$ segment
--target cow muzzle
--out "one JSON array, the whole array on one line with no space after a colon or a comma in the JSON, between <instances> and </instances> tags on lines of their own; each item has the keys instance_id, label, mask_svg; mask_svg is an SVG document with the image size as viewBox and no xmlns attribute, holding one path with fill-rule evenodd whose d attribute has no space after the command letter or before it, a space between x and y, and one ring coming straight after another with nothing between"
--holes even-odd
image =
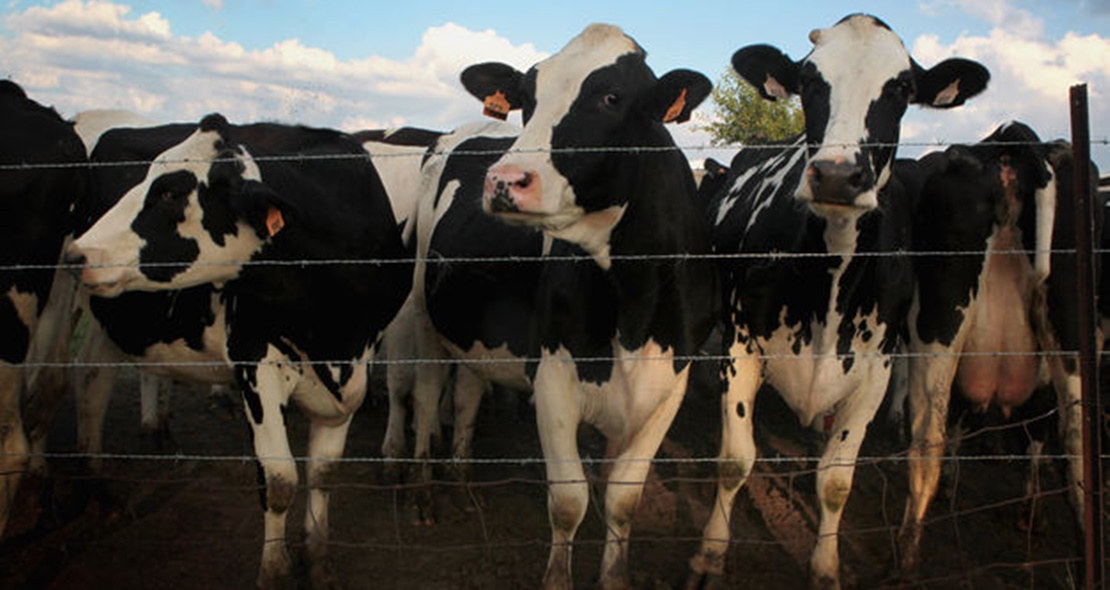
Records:
<instances>
[{"instance_id":1,"label":"cow muzzle","mask_svg":"<svg viewBox=\"0 0 1110 590\"><path fill-rule=\"evenodd\" d=\"M112 297L121 293L131 267L117 264L110 263L106 251L95 248L81 248L72 244L64 253L63 260L66 269L70 272L95 295L106 297Z\"/></svg>"},{"instance_id":2,"label":"cow muzzle","mask_svg":"<svg viewBox=\"0 0 1110 590\"><path fill-rule=\"evenodd\" d=\"M533 213L542 213L542 185L538 174L513 165L502 165L490 169L486 175L483 194L483 207L487 212L496 214Z\"/></svg>"},{"instance_id":3,"label":"cow muzzle","mask_svg":"<svg viewBox=\"0 0 1110 590\"><path fill-rule=\"evenodd\" d=\"M839 160L819 160L811 163L806 170L806 181L809 195L816 204L869 208L869 205L858 202L859 197L867 192L871 185L870 175L860 164Z\"/></svg>"}]
</instances>

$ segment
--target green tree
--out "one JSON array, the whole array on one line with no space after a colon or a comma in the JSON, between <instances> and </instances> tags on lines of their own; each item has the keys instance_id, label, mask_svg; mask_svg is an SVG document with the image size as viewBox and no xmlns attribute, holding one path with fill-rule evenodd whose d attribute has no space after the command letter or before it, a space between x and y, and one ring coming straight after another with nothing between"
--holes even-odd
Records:
<instances>
[{"instance_id":1,"label":"green tree","mask_svg":"<svg viewBox=\"0 0 1110 590\"><path fill-rule=\"evenodd\" d=\"M702 127L712 135L712 145L721 146L735 144L754 144L784 139L802 132L804 128L804 119L799 100L794 95L787 100L772 101L762 98L756 89L729 68L721 77L710 95L717 111L717 119Z\"/></svg>"}]
</instances>

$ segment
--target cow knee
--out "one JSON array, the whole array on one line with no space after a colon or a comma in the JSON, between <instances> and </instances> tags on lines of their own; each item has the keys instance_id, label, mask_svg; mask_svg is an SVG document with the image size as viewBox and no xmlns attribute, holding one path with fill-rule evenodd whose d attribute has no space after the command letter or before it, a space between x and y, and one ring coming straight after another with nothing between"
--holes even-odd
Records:
<instances>
[{"instance_id":1,"label":"cow knee","mask_svg":"<svg viewBox=\"0 0 1110 590\"><path fill-rule=\"evenodd\" d=\"M823 490L822 501L826 509L831 512L839 512L844 506L848 498L850 491L850 484L847 480L837 477L833 477L824 483Z\"/></svg>"},{"instance_id":2,"label":"cow knee","mask_svg":"<svg viewBox=\"0 0 1110 590\"><path fill-rule=\"evenodd\" d=\"M719 464L718 473L720 485L730 491L734 490L744 483L750 472L750 465L748 461L740 459L725 459Z\"/></svg>"},{"instance_id":3,"label":"cow knee","mask_svg":"<svg viewBox=\"0 0 1110 590\"><path fill-rule=\"evenodd\" d=\"M296 481L291 481L286 477L279 475L267 476L265 487L263 491L263 508L265 510L277 513L286 513L292 505L296 489Z\"/></svg>"},{"instance_id":4,"label":"cow knee","mask_svg":"<svg viewBox=\"0 0 1110 590\"><path fill-rule=\"evenodd\" d=\"M549 516L552 528L556 531L566 533L575 531L584 516L586 508L586 501L575 496L567 494L556 494L550 503L549 510Z\"/></svg>"}]
</instances>

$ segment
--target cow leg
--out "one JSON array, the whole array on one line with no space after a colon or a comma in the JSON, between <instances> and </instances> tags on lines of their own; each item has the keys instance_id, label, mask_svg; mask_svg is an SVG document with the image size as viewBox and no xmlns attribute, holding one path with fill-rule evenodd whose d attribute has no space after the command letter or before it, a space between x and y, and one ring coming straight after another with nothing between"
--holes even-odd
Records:
<instances>
[{"instance_id":1,"label":"cow leg","mask_svg":"<svg viewBox=\"0 0 1110 590\"><path fill-rule=\"evenodd\" d=\"M29 444L24 431L21 408L21 399L24 382L24 371L22 367L5 364L0 364L0 536L5 529L23 472L27 469Z\"/></svg>"},{"instance_id":2,"label":"cow leg","mask_svg":"<svg viewBox=\"0 0 1110 590\"><path fill-rule=\"evenodd\" d=\"M297 470L288 441L282 409L287 403L297 375L290 369L265 363L257 365L254 383L246 374L247 368L240 368L237 376L243 394L245 411L252 429L253 444L259 467L260 492L264 516L264 541L257 585L262 590L290 584L291 561L286 546L286 516L293 502L298 480Z\"/></svg>"},{"instance_id":3,"label":"cow leg","mask_svg":"<svg viewBox=\"0 0 1110 590\"><path fill-rule=\"evenodd\" d=\"M1078 363L1073 364L1076 372L1068 373L1061 358L1055 356L1050 363L1053 384L1056 395L1059 418L1059 433L1064 452L1067 457L1069 497L1081 531L1083 527L1084 501L1083 454L1082 427L1083 422L1082 391L1082 381L1078 373Z\"/></svg>"},{"instance_id":4,"label":"cow leg","mask_svg":"<svg viewBox=\"0 0 1110 590\"><path fill-rule=\"evenodd\" d=\"M844 506L851 492L856 461L868 426L883 401L890 375L889 367L876 366L866 384L838 407L830 437L818 466L816 481L820 512L820 518L817 543L810 561L811 587L826 590L840 589L839 574L838 532Z\"/></svg>"},{"instance_id":5,"label":"cow leg","mask_svg":"<svg viewBox=\"0 0 1110 590\"><path fill-rule=\"evenodd\" d=\"M31 369L26 377L27 397L24 409L24 421L31 452L30 473L44 477L46 473L45 455L48 434L52 427L54 414L68 390L69 372L68 362L70 345L75 326L81 315L81 308L75 306L77 287L76 276L68 272L56 272L47 304L38 322L28 359L29 363L42 365Z\"/></svg>"},{"instance_id":6,"label":"cow leg","mask_svg":"<svg viewBox=\"0 0 1110 590\"><path fill-rule=\"evenodd\" d=\"M454 424L452 450L453 463L450 468L456 481L463 485L458 489L470 493L469 487L471 471L470 464L475 421L486 389L486 380L471 368L459 363L457 371L453 397L454 405ZM473 503L464 500L460 505L467 507Z\"/></svg>"},{"instance_id":7,"label":"cow leg","mask_svg":"<svg viewBox=\"0 0 1110 590\"><path fill-rule=\"evenodd\" d=\"M754 401L762 380L762 363L757 355L750 352L740 343L732 342L729 352L732 360L724 368L722 378L728 386L721 400L722 438L718 462L718 473L716 497L709 519L704 528L702 541L698 551L689 561L691 572L686 588L700 588L724 573L725 560L730 542L730 520L734 499L753 469L757 455L753 432Z\"/></svg>"},{"instance_id":8,"label":"cow leg","mask_svg":"<svg viewBox=\"0 0 1110 590\"><path fill-rule=\"evenodd\" d=\"M413 313L414 297L410 295L401 310L388 327L383 335L384 349L386 361L386 381L389 398L389 409L386 434L383 439L382 450L383 456L392 459L404 459L407 454L406 436L405 431L407 413L405 407L405 401L412 393L416 377L411 361L416 357L416 344L413 333L414 325Z\"/></svg>"},{"instance_id":9,"label":"cow leg","mask_svg":"<svg viewBox=\"0 0 1110 590\"><path fill-rule=\"evenodd\" d=\"M589 491L577 444L577 432L581 416L571 365L561 359L551 362L545 353L545 360L541 360L535 379L535 402L538 431L544 458L549 490L548 495L549 522L552 529L552 544L542 586L546 590L570 590L573 586L571 562L574 536L585 515L589 500Z\"/></svg>"},{"instance_id":10,"label":"cow leg","mask_svg":"<svg viewBox=\"0 0 1110 590\"><path fill-rule=\"evenodd\" d=\"M77 410L77 437L79 450L88 456L87 466L94 473L100 473L102 469L103 433L103 424L118 370L118 363L124 360L123 354L110 340L105 331L94 322L82 347L77 353L75 375L75 398Z\"/></svg>"},{"instance_id":11,"label":"cow leg","mask_svg":"<svg viewBox=\"0 0 1110 590\"><path fill-rule=\"evenodd\" d=\"M329 491L328 486L330 475L338 466L337 460L342 457L351 420L349 417L338 425L327 425L318 421L311 422L308 450L307 476L309 497L305 515L306 553L310 568L310 578L313 589L330 588L338 584L327 557L327 548L329 536L329 526L328 509Z\"/></svg>"},{"instance_id":12,"label":"cow leg","mask_svg":"<svg viewBox=\"0 0 1110 590\"><path fill-rule=\"evenodd\" d=\"M911 359L909 404L911 427L911 442L908 452L909 493L899 536L900 567L903 574L908 575L916 569L922 531L921 524L938 487L941 471L941 459L945 449L946 424L952 383L959 360L957 347L947 348L940 346L926 346L918 344L910 349L916 353Z\"/></svg>"},{"instance_id":13,"label":"cow leg","mask_svg":"<svg viewBox=\"0 0 1110 590\"><path fill-rule=\"evenodd\" d=\"M409 477L413 491L414 524L430 525L435 523L434 500L430 486L433 479L431 462L432 448L441 435L440 428L439 403L448 377L448 365L441 361L449 357L427 318L417 313L416 345L417 357L426 362L417 367L417 377L413 387L414 464Z\"/></svg>"},{"instance_id":14,"label":"cow leg","mask_svg":"<svg viewBox=\"0 0 1110 590\"><path fill-rule=\"evenodd\" d=\"M688 366L677 378L675 387L663 401L637 430L617 457L608 476L605 497L606 543L602 559L600 587L606 590L622 590L631 588L628 572L628 542L633 517L654 458L685 396L689 373Z\"/></svg>"}]
</instances>

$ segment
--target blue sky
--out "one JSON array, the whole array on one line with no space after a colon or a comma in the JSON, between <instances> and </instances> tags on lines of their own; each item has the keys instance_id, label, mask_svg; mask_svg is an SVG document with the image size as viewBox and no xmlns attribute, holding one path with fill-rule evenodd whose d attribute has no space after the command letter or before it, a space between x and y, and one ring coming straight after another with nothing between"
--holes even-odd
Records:
<instances>
[{"instance_id":1,"label":"blue sky","mask_svg":"<svg viewBox=\"0 0 1110 590\"><path fill-rule=\"evenodd\" d=\"M479 116L477 105L457 84L458 70L475 61L502 60L522 68L555 51L591 21L618 23L649 51L649 62L658 74L680 66L699 70L715 81L723 73L734 50L751 43L773 43L797 59L809 50L808 31L830 25L850 12L869 12L886 20L925 67L956 54L986 63L994 77L988 92L957 112L912 111L905 119L903 139L916 142L976 140L1007 119L1029 121L1046 139L1068 136L1067 86L1088 81L1092 94L1092 133L1097 139L1110 135L1110 101L1104 100L1110 83L1110 0L983 0L723 2L704 0L695 3L628 1L499 2L422 0L390 3L310 0L206 0L83 2L37 2L10 0L0 12L0 75L21 83L33 97L69 115L93 108L125 108L159 120L193 120L217 110L238 121L265 119L349 128L413 125L445 129ZM714 113L706 103L693 123L673 130L681 145L704 145L708 139L696 126ZM1110 149L1095 146L1092 155L1110 172ZM719 150L689 155L728 157Z\"/></svg>"}]
</instances>

